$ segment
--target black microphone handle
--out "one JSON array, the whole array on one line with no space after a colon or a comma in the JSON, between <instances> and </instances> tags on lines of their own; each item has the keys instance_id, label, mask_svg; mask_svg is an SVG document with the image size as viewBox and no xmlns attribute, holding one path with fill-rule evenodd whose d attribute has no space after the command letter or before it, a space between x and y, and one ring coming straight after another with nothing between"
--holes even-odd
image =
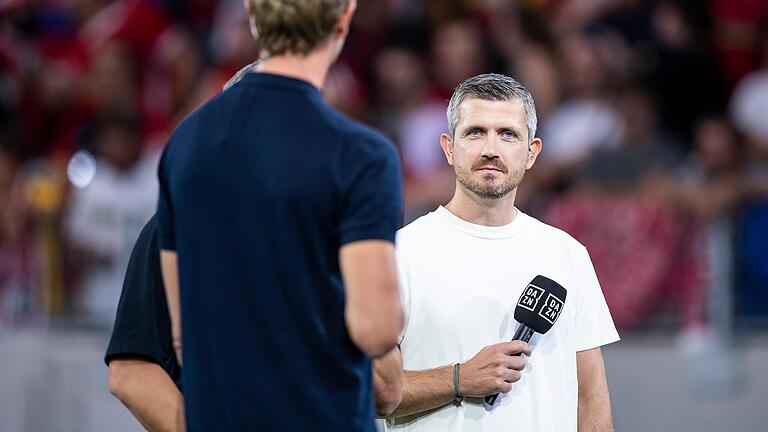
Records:
<instances>
[{"instance_id":1,"label":"black microphone handle","mask_svg":"<svg viewBox=\"0 0 768 432\"><path fill-rule=\"evenodd\" d=\"M512 340L520 340L525 342L529 342L535 332L533 329L524 324L520 324L516 330L515 334L513 336ZM520 355L519 353L515 355Z\"/></svg>"},{"instance_id":2,"label":"black microphone handle","mask_svg":"<svg viewBox=\"0 0 768 432\"><path fill-rule=\"evenodd\" d=\"M513 336L512 340L520 340L525 342L529 342L535 332L531 328L524 324L520 324L516 330L515 334ZM499 394L493 394L485 397L485 402L489 404L489 405L493 405ZM521 354L519 353L513 355L518 356Z\"/></svg>"}]
</instances>

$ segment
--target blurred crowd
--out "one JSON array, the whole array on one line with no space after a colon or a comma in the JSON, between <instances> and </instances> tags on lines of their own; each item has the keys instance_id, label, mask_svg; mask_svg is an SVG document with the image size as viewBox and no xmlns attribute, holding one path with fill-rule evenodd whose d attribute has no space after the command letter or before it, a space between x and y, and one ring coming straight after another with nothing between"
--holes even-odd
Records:
<instances>
[{"instance_id":1,"label":"blurred crowd","mask_svg":"<svg viewBox=\"0 0 768 432\"><path fill-rule=\"evenodd\" d=\"M713 290L725 284L734 312L743 317L768 317L768 2L759 0L360 0L349 40L324 89L325 97L341 110L384 131L402 151L407 222L449 200L455 181L437 142L446 128L445 108L453 88L464 79L483 72L507 73L529 86L535 98L544 148L539 161L525 178L517 207L572 234L588 247L617 325L625 329L647 326L659 312L672 312L683 329L695 330L708 324ZM7 0L0 3L0 327L54 317L64 317L107 329L114 315L131 246L157 204L156 163L167 137L186 114L215 94L238 69L258 58L258 47L251 37L241 0Z\"/></svg>"}]
</instances>

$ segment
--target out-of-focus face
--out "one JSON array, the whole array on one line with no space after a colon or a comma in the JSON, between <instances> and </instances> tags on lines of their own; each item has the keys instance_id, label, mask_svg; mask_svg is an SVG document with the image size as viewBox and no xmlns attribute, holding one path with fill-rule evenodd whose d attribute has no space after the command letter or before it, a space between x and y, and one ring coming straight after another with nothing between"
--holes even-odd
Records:
<instances>
[{"instance_id":1,"label":"out-of-focus face","mask_svg":"<svg viewBox=\"0 0 768 432\"><path fill-rule=\"evenodd\" d=\"M734 165L738 155L736 150L737 144L733 135L727 123L721 119L705 119L695 126L694 132L694 136L696 151L701 162L707 171L713 173L726 171Z\"/></svg>"},{"instance_id":2,"label":"out-of-focus face","mask_svg":"<svg viewBox=\"0 0 768 432\"><path fill-rule=\"evenodd\" d=\"M524 105L520 100L502 102L468 98L461 103L454 138L445 133L441 138L441 143L449 164L453 166L459 185L482 199L501 199L517 188L523 179L526 170L532 167L541 148L541 141L535 138L529 146L528 132Z\"/></svg>"},{"instance_id":3,"label":"out-of-focus face","mask_svg":"<svg viewBox=\"0 0 768 432\"><path fill-rule=\"evenodd\" d=\"M133 167L140 157L141 151L140 142L136 132L125 129L126 128L112 126L105 129L100 135L98 145L98 149L102 156L117 169L121 171L126 171Z\"/></svg>"}]
</instances>

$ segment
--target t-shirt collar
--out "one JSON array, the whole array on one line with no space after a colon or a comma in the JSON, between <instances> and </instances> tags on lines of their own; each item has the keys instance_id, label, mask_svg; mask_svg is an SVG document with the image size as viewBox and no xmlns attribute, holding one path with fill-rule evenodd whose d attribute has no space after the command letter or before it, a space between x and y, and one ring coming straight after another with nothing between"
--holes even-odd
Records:
<instances>
[{"instance_id":1,"label":"t-shirt collar","mask_svg":"<svg viewBox=\"0 0 768 432\"><path fill-rule=\"evenodd\" d=\"M523 228L524 220L529 217L519 209L515 218L508 224L501 226L488 226L471 223L460 218L443 206L439 206L433 213L438 219L448 224L452 228L475 237L490 239L502 239L511 237L519 233Z\"/></svg>"}]
</instances>

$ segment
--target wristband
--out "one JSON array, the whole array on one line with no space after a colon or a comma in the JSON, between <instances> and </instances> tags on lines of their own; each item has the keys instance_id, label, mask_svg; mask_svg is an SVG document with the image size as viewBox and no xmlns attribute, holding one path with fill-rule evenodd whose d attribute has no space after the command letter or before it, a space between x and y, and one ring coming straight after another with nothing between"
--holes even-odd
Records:
<instances>
[{"instance_id":1,"label":"wristband","mask_svg":"<svg viewBox=\"0 0 768 432\"><path fill-rule=\"evenodd\" d=\"M455 401L455 405L460 406L463 400L463 396L461 393L459 382L459 373L460 363L456 363L453 368L453 379L454 387Z\"/></svg>"}]
</instances>

